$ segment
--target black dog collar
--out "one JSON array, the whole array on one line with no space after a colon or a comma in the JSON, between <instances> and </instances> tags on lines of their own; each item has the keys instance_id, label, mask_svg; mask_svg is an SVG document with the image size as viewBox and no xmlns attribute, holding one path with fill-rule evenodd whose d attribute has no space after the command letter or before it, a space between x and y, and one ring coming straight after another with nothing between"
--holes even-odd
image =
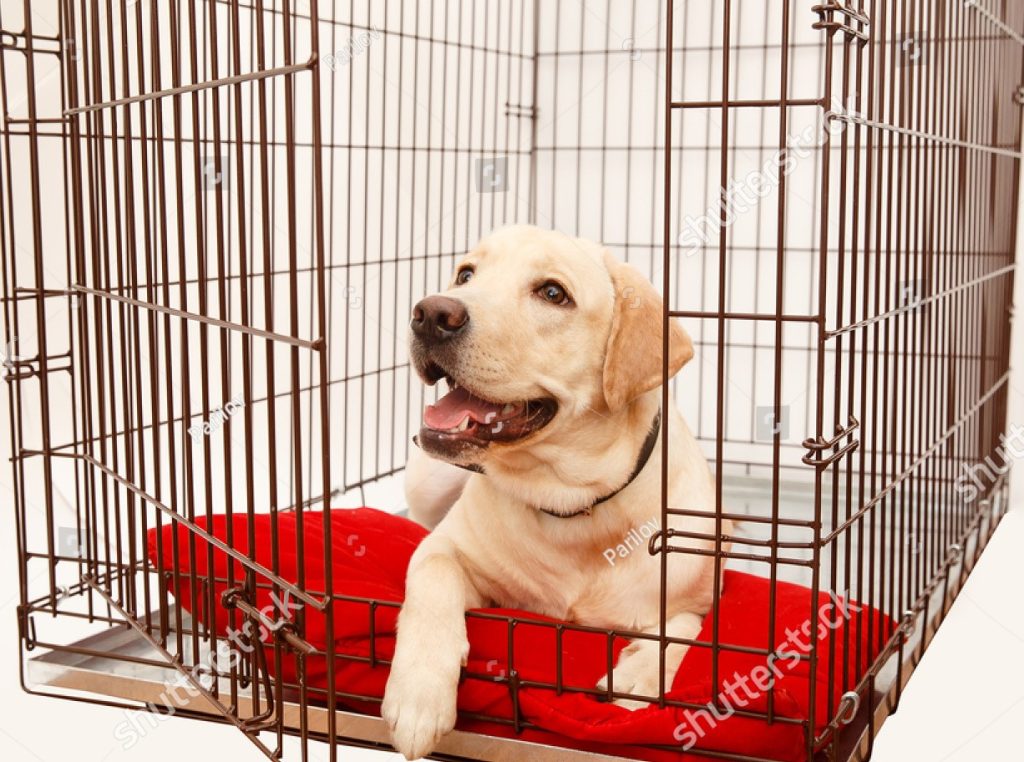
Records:
<instances>
[{"instance_id":1,"label":"black dog collar","mask_svg":"<svg viewBox=\"0 0 1024 762\"><path fill-rule=\"evenodd\" d=\"M570 513L559 513L545 509L539 508L541 512L554 517L564 519L572 518L584 515L590 515L594 507L613 498L631 484L640 474L648 462L656 444L661 427L661 411L660 407L654 417L649 431L645 439L639 454L633 471L625 483L611 493L594 501L590 505Z\"/></svg>"}]
</instances>

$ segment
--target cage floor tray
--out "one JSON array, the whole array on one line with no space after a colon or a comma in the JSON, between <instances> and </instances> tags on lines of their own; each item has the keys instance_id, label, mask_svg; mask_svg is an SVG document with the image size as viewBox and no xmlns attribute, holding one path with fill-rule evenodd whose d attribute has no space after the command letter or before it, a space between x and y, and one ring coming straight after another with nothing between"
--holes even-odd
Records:
<instances>
[{"instance_id":1,"label":"cage floor tray","mask_svg":"<svg viewBox=\"0 0 1024 762\"><path fill-rule=\"evenodd\" d=\"M184 711L217 717L222 714L216 705L197 693L190 695L184 688L170 692L167 686L182 685L179 671L172 667L139 662L162 661L164 656L134 629L117 627L78 642L73 646L78 650L105 651L109 658L62 651L45 653L28 660L27 676L30 683L38 686L86 693L140 703L149 702L160 708L171 706ZM597 761L627 759L622 757L569 749L526 741L453 731L440 742L433 757L486 760L500 762L528 759L549 762L570 759ZM385 748L388 743L386 727L380 718L339 710L335 712L338 741L342 743ZM328 709L310 703L306 709L306 724L311 734L326 734L328 729ZM302 710L298 702L285 700L282 707L284 726L295 731L299 730ZM252 716L252 691L240 689L238 693L238 717ZM221 679L222 696L228 696L229 682ZM191 650L191 642L186 638L187 649Z\"/></svg>"},{"instance_id":2,"label":"cage floor tray","mask_svg":"<svg viewBox=\"0 0 1024 762\"><path fill-rule=\"evenodd\" d=\"M154 705L161 708L171 706L184 711L217 717L222 714L218 707L200 695L190 696L184 689L172 693L167 686L180 684L180 673L172 667L141 663L135 660L158 661L163 656L132 628L114 628L76 643L75 647L91 651L101 650L110 653L106 658L65 651L44 653L28 660L28 681L35 685ZM564 760L612 761L630 758L564 748L516 739L485 736L456 730L448 734L439 744L433 757L438 758L515 762L524 759L552 762ZM338 742L368 747L389 748L386 728L380 718L339 710L335 712ZM839 754L841 760L859 759L857 751L869 718L863 706ZM311 704L306 709L307 726L311 734L327 734L328 709ZM284 726L295 731L300 729L301 708L297 702L286 700L283 705ZM251 690L239 689L239 717L252 716ZM221 680L221 688L225 695L229 688L226 680Z\"/></svg>"}]
</instances>

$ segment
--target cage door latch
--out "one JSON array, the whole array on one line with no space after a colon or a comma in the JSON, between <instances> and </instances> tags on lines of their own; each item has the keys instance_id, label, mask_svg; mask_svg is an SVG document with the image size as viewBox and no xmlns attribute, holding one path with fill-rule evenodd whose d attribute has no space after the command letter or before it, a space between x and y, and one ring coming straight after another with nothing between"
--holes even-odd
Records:
<instances>
[{"instance_id":1,"label":"cage door latch","mask_svg":"<svg viewBox=\"0 0 1024 762\"><path fill-rule=\"evenodd\" d=\"M237 608L257 626L263 628L275 637L283 641L283 644L297 654L308 655L315 653L317 649L300 635L293 622L286 619L270 620L263 611L256 608L251 602L244 587L236 586L223 592L221 598L222 606L227 609Z\"/></svg>"},{"instance_id":2,"label":"cage door latch","mask_svg":"<svg viewBox=\"0 0 1024 762\"><path fill-rule=\"evenodd\" d=\"M537 114L536 106L529 104L512 103L506 100L505 105L505 117L535 119Z\"/></svg>"},{"instance_id":3,"label":"cage door latch","mask_svg":"<svg viewBox=\"0 0 1024 762\"><path fill-rule=\"evenodd\" d=\"M253 680L262 686L266 707L262 712L240 720L240 728L247 734L280 727L283 715L276 703L265 643L259 633L259 627L267 628L274 639L279 639L300 658L314 652L315 648L299 636L297 629L289 622L281 620L271 621L252 602L253 597L244 586L235 586L224 591L221 596L221 604L226 609L236 608L256 626L246 634L248 645L254 654L254 669Z\"/></svg>"},{"instance_id":4,"label":"cage door latch","mask_svg":"<svg viewBox=\"0 0 1024 762\"><path fill-rule=\"evenodd\" d=\"M811 25L814 29L827 31L830 36L841 30L850 40L856 39L861 46L869 40L867 28L870 24L869 18L861 11L847 6L842 0L830 0L827 2L818 4L812 7L812 11L818 15L819 20Z\"/></svg>"},{"instance_id":5,"label":"cage door latch","mask_svg":"<svg viewBox=\"0 0 1024 762\"><path fill-rule=\"evenodd\" d=\"M860 424L856 418L851 416L846 426L837 425L835 435L830 439L826 439L822 436L805 439L802 446L808 450L806 455L802 457L802 462L822 470L830 466L849 453L859 449L860 441L854 438L853 433L859 428ZM849 440L844 444L845 439Z\"/></svg>"}]
</instances>

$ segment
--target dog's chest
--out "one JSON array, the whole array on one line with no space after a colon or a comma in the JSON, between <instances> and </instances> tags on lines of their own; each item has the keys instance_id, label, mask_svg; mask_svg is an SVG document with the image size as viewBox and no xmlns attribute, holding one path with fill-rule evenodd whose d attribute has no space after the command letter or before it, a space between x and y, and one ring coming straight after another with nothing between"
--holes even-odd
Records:
<instances>
[{"instance_id":1,"label":"dog's chest","mask_svg":"<svg viewBox=\"0 0 1024 762\"><path fill-rule=\"evenodd\" d=\"M512 553L507 545L497 570L476 579L478 586L485 595L500 606L522 609L552 617L594 626L628 628L648 626L657 619L659 608L659 587L650 583L657 573L656 560L645 553L610 564L600 551L595 558L592 551L579 557L563 548L557 553L517 547Z\"/></svg>"},{"instance_id":2,"label":"dog's chest","mask_svg":"<svg viewBox=\"0 0 1024 762\"><path fill-rule=\"evenodd\" d=\"M574 593L574 598L566 615L569 620L602 627L613 627L639 629L648 626L659 617L659 587L650 583L651 578L656 578L657 569L651 558L637 556L631 563L592 569Z\"/></svg>"}]
</instances>

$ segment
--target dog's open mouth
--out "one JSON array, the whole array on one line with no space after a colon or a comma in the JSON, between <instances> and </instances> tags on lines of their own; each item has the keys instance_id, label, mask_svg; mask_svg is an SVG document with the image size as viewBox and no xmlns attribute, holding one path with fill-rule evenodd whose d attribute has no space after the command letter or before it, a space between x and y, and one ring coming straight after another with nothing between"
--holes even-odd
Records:
<instances>
[{"instance_id":1,"label":"dog's open mouth","mask_svg":"<svg viewBox=\"0 0 1024 762\"><path fill-rule=\"evenodd\" d=\"M522 401L502 402L488 400L469 390L442 371L437 376L446 378L450 390L434 404L426 406L420 437L424 444L441 446L459 444L485 446L489 443L507 443L522 439L537 431L551 421L557 411L557 402L547 398Z\"/></svg>"}]
</instances>

